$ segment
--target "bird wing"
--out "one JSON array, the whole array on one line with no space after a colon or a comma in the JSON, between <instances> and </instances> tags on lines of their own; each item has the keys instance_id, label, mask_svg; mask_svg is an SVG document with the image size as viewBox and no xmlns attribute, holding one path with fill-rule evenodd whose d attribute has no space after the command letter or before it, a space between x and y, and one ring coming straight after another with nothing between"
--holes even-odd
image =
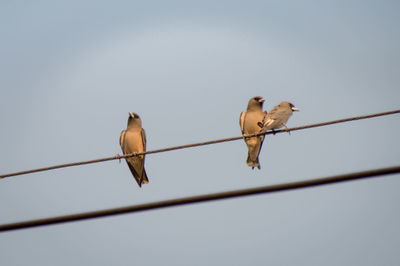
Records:
<instances>
[{"instance_id":1,"label":"bird wing","mask_svg":"<svg viewBox=\"0 0 400 266\"><path fill-rule=\"evenodd\" d=\"M283 108L278 105L278 106L273 107L275 108L269 112L267 116L266 115L263 121L264 129L264 130L275 129L277 129L285 125L287 121L291 114L291 110L287 108Z\"/></svg>"},{"instance_id":2,"label":"bird wing","mask_svg":"<svg viewBox=\"0 0 400 266\"><path fill-rule=\"evenodd\" d=\"M123 131L121 132L119 142L122 149L123 151L123 145L126 131L125 130L121 130Z\"/></svg>"},{"instance_id":3,"label":"bird wing","mask_svg":"<svg viewBox=\"0 0 400 266\"><path fill-rule=\"evenodd\" d=\"M260 153L263 143L264 139L265 139L265 135L260 135L260 139L261 141L259 153ZM263 122L265 118L266 118L268 114L267 111L264 111L264 116L262 122ZM260 132L262 129L261 127ZM260 124L259 125L260 127Z\"/></svg>"},{"instance_id":4,"label":"bird wing","mask_svg":"<svg viewBox=\"0 0 400 266\"><path fill-rule=\"evenodd\" d=\"M245 114L246 114L245 112L241 112L240 114L239 123L242 134L244 134L244 122Z\"/></svg>"},{"instance_id":5,"label":"bird wing","mask_svg":"<svg viewBox=\"0 0 400 266\"><path fill-rule=\"evenodd\" d=\"M275 106L268 114L268 117L273 119L276 118L277 114L279 111L279 106Z\"/></svg>"},{"instance_id":6,"label":"bird wing","mask_svg":"<svg viewBox=\"0 0 400 266\"><path fill-rule=\"evenodd\" d=\"M277 106L269 113L271 118L275 120L279 120L283 118L289 117L291 113L291 110L289 108L285 108L278 106Z\"/></svg>"},{"instance_id":7,"label":"bird wing","mask_svg":"<svg viewBox=\"0 0 400 266\"><path fill-rule=\"evenodd\" d=\"M268 114L267 111L264 111L264 115L262 120L260 121L262 122L258 122L259 127L262 129L265 124L265 122L267 118Z\"/></svg>"},{"instance_id":8,"label":"bird wing","mask_svg":"<svg viewBox=\"0 0 400 266\"><path fill-rule=\"evenodd\" d=\"M263 121L264 128L269 129L269 128L276 120L269 116L266 116Z\"/></svg>"},{"instance_id":9,"label":"bird wing","mask_svg":"<svg viewBox=\"0 0 400 266\"><path fill-rule=\"evenodd\" d=\"M127 160L127 163L130 170L135 179L139 186L140 188L143 182L142 178L140 176L137 172L132 164L132 163Z\"/></svg>"},{"instance_id":10,"label":"bird wing","mask_svg":"<svg viewBox=\"0 0 400 266\"><path fill-rule=\"evenodd\" d=\"M142 127L141 129L141 135L143 146L143 151L146 151L146 134L144 129Z\"/></svg>"},{"instance_id":11,"label":"bird wing","mask_svg":"<svg viewBox=\"0 0 400 266\"><path fill-rule=\"evenodd\" d=\"M149 183L149 182L144 166L145 155L143 155L143 157L142 164L143 162L142 169L142 185L143 183L145 184ZM142 127L141 132L141 134L143 146L143 150L145 153L146 149L146 134L144 129Z\"/></svg>"}]
</instances>

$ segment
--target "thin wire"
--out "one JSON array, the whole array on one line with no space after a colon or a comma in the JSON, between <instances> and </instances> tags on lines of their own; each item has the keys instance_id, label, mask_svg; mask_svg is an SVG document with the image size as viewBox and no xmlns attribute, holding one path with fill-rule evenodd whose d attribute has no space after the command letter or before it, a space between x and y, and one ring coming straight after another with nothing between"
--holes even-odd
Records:
<instances>
[{"instance_id":1,"label":"thin wire","mask_svg":"<svg viewBox=\"0 0 400 266\"><path fill-rule=\"evenodd\" d=\"M22 171L0 175L0 179L13 176L21 175L50 170L87 164L97 163L106 161L115 160L119 160L124 158L136 156L140 155L151 154L170 151L175 150L207 145L238 140L243 138L243 136L236 137L226 138L208 141L182 145L159 149L123 155L119 155L97 159L63 164L40 168ZM244 136L249 137L261 135L266 135L286 132L289 131L294 131L323 126L346 122L388 115L400 113L400 109L391 111L360 116L353 117L330 121L320 123L312 124L290 128L288 130L284 129L272 131L269 131L265 133L260 133L249 135Z\"/></svg>"},{"instance_id":2,"label":"thin wire","mask_svg":"<svg viewBox=\"0 0 400 266\"><path fill-rule=\"evenodd\" d=\"M254 195L265 193L269 193L285 191L331 184L336 183L382 176L391 174L400 173L400 165L393 167L369 170L368 171L356 172L340 175L322 178L274 185L222 192L174 199L141 204L109 209L88 212L76 214L53 217L26 221L0 225L0 232L50 225L84 220L110 216L144 211L196 203Z\"/></svg>"}]
</instances>

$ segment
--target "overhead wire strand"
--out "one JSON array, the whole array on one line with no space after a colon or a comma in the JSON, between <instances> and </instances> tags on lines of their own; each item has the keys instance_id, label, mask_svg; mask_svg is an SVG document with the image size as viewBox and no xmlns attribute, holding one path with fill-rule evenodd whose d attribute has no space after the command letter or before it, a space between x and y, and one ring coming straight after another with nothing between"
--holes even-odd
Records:
<instances>
[{"instance_id":1,"label":"overhead wire strand","mask_svg":"<svg viewBox=\"0 0 400 266\"><path fill-rule=\"evenodd\" d=\"M207 194L166 200L116 208L88 212L61 216L32 220L19 222L0 225L0 232L30 228L84 220L111 216L138 212L157 209L190 204L204 202L241 197L246 196L269 193L293 190L350 181L368 178L374 178L392 174L400 173L400 165L391 167L350 173L322 178L265 186Z\"/></svg>"},{"instance_id":2,"label":"overhead wire strand","mask_svg":"<svg viewBox=\"0 0 400 266\"><path fill-rule=\"evenodd\" d=\"M214 140L208 141L189 144L176 146L142 152L135 153L102 158L91 160L68 163L39 168L5 174L0 175L0 179L8 177L21 175L33 173L38 172L47 171L56 169L81 165L103 162L113 160L119 160L125 158L141 155L158 153L181 149L220 143L225 142L243 139L243 135L238 137L225 138ZM288 130L284 129L272 131L268 131L263 133L259 133L250 135L246 135L245 137L249 137L261 135L266 135L286 132L289 131L291 132L311 128L325 126L340 123L348 122L358 120L367 119L375 117L390 115L400 113L400 110L393 110L391 111L371 114L367 115L359 116L324 122L313 124L306 125L290 128Z\"/></svg>"}]
</instances>

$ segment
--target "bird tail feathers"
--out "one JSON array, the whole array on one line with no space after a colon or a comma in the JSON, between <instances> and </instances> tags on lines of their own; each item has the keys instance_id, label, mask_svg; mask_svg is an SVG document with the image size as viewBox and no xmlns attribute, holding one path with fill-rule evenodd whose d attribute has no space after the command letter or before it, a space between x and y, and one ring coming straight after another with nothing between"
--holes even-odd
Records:
<instances>
[{"instance_id":1,"label":"bird tail feathers","mask_svg":"<svg viewBox=\"0 0 400 266\"><path fill-rule=\"evenodd\" d=\"M261 168L259 163L258 156L255 160L251 160L250 155L248 155L247 160L247 164L250 168L251 166L253 170L255 166L256 167L259 169Z\"/></svg>"},{"instance_id":2,"label":"bird tail feathers","mask_svg":"<svg viewBox=\"0 0 400 266\"><path fill-rule=\"evenodd\" d=\"M144 184L148 184L149 182L149 180L146 173L145 169L143 167L142 182L140 183Z\"/></svg>"}]
</instances>

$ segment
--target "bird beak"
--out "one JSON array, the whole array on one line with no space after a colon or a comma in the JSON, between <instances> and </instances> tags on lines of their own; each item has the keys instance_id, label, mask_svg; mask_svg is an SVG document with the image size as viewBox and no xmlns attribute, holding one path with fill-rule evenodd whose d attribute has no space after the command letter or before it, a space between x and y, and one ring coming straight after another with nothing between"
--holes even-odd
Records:
<instances>
[{"instance_id":1,"label":"bird beak","mask_svg":"<svg viewBox=\"0 0 400 266\"><path fill-rule=\"evenodd\" d=\"M262 97L259 101L261 103L263 103L265 101Z\"/></svg>"},{"instance_id":2,"label":"bird beak","mask_svg":"<svg viewBox=\"0 0 400 266\"><path fill-rule=\"evenodd\" d=\"M290 108L293 110L291 111L299 111L299 109L295 107Z\"/></svg>"},{"instance_id":3,"label":"bird beak","mask_svg":"<svg viewBox=\"0 0 400 266\"><path fill-rule=\"evenodd\" d=\"M129 112L129 116L133 118L135 117L134 113L133 112Z\"/></svg>"}]
</instances>

